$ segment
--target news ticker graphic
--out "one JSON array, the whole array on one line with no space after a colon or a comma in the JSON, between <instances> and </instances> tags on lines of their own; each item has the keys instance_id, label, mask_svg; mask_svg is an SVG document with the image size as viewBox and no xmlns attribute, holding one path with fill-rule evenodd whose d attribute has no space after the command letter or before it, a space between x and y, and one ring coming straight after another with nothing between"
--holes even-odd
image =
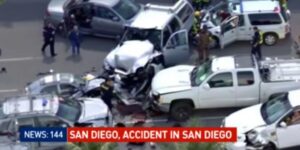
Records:
<instances>
[{"instance_id":1,"label":"news ticker graphic","mask_svg":"<svg viewBox=\"0 0 300 150\"><path fill-rule=\"evenodd\" d=\"M237 128L209 128L181 127L177 128L145 127L140 128L136 127L116 128L110 128L106 127L100 128L91 127L85 128L43 128L23 127L19 129L20 135L20 141L23 142L236 142L237 138Z\"/></svg>"}]
</instances>

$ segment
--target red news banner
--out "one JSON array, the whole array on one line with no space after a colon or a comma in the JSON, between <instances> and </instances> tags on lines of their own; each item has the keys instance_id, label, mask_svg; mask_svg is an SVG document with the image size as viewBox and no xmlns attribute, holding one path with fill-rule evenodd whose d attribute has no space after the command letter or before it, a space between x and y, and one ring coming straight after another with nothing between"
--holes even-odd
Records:
<instances>
[{"instance_id":1,"label":"red news banner","mask_svg":"<svg viewBox=\"0 0 300 150\"><path fill-rule=\"evenodd\" d=\"M129 128L128 127L124 128L109 128L103 127L105 128L68 128L67 133L68 142L235 142L237 139L237 128L185 128L179 127L181 128L175 128L145 127L139 128L135 127Z\"/></svg>"}]
</instances>

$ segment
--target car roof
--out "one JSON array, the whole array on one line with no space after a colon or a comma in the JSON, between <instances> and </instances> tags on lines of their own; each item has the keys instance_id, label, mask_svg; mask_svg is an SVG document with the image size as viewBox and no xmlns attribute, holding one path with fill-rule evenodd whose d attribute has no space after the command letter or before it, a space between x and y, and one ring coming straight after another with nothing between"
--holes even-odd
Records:
<instances>
[{"instance_id":1,"label":"car roof","mask_svg":"<svg viewBox=\"0 0 300 150\"><path fill-rule=\"evenodd\" d=\"M37 95L33 96L19 96L7 98L6 100L2 102L2 113L6 116L18 115L33 114L39 113L50 114L55 114L58 110L60 98L58 96L52 95Z\"/></svg>"},{"instance_id":2,"label":"car roof","mask_svg":"<svg viewBox=\"0 0 300 150\"><path fill-rule=\"evenodd\" d=\"M165 10L164 8L160 8L155 5L148 5L150 4L146 5L145 9L139 13L131 24L130 26L135 28L148 29L154 28L159 29L159 30L164 28L173 16L174 14L170 11ZM152 7L153 6L155 7Z\"/></svg>"},{"instance_id":3,"label":"car roof","mask_svg":"<svg viewBox=\"0 0 300 150\"><path fill-rule=\"evenodd\" d=\"M288 98L292 107L295 107L300 106L300 89L296 90L289 91Z\"/></svg>"},{"instance_id":4,"label":"car roof","mask_svg":"<svg viewBox=\"0 0 300 150\"><path fill-rule=\"evenodd\" d=\"M104 5L108 7L112 7L116 5L120 0L88 0L88 2L101 5Z\"/></svg>"},{"instance_id":5,"label":"car roof","mask_svg":"<svg viewBox=\"0 0 300 150\"><path fill-rule=\"evenodd\" d=\"M238 56L226 56L214 58L212 61L212 70L213 72L218 71L228 71L239 68L244 68L248 69L249 68L253 68L255 67L253 63L252 59L250 55L249 56L245 55L239 55L241 56L236 55Z\"/></svg>"},{"instance_id":6,"label":"car roof","mask_svg":"<svg viewBox=\"0 0 300 150\"><path fill-rule=\"evenodd\" d=\"M271 12L275 12L276 9L280 9L280 5L278 1L272 0L255 0L250 1L242 1L242 3L238 3L232 4L236 6L236 9L233 9L233 12L240 14L241 13L256 13ZM241 6L243 10L243 12L241 12L241 11Z\"/></svg>"}]
</instances>

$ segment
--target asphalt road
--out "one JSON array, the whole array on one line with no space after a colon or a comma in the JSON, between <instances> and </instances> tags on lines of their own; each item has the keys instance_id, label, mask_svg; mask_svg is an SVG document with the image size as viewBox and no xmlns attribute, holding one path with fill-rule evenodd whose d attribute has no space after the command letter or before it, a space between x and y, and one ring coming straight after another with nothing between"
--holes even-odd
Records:
<instances>
[{"instance_id":1,"label":"asphalt road","mask_svg":"<svg viewBox=\"0 0 300 150\"><path fill-rule=\"evenodd\" d=\"M71 55L69 43L66 39L57 36L55 48L58 56L54 58L46 57L42 57L40 49L42 44L42 22L45 9L49 1L47 0L9 0L0 6L0 47L2 50L2 54L0 57L0 67L7 67L7 73L0 73L0 99L8 96L19 95L23 92L25 84L35 79L38 72L43 72L52 69L58 72L70 72L80 74L91 69L92 67L96 67L99 70L102 65L102 61L108 52L116 45L116 41L92 37L85 37L82 44L81 57L74 58L69 56ZM201 124L205 126L218 126L223 117L238 109L220 109L216 110L205 110L197 111L194 117L198 119ZM249 43L245 42L238 42L228 46L222 50L213 50L210 52L214 55L220 56L236 54L249 54L250 50ZM290 55L290 38L279 42L276 46L270 47L263 47L263 56L275 56ZM298 26L300 23L300 0L288 1L292 14L292 36L296 36L300 33L300 29ZM165 117L159 117L157 122L151 123L154 125L170 125L165 123ZM159 0L151 0L150 2L159 3L163 2ZM145 0L136 0L143 3L149 2L149 1ZM172 0L165 0L164 3L172 2Z\"/></svg>"}]
</instances>

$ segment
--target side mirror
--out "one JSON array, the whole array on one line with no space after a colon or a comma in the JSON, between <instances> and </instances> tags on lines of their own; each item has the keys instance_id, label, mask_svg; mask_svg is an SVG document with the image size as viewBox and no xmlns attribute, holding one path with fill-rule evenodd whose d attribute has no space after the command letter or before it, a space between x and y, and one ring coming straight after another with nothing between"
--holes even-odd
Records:
<instances>
[{"instance_id":1,"label":"side mirror","mask_svg":"<svg viewBox=\"0 0 300 150\"><path fill-rule=\"evenodd\" d=\"M279 126L285 128L287 127L287 124L286 123L282 121L283 122L280 122Z\"/></svg>"},{"instance_id":2,"label":"side mirror","mask_svg":"<svg viewBox=\"0 0 300 150\"><path fill-rule=\"evenodd\" d=\"M210 85L207 83L206 82L203 86L203 88L207 90L210 89Z\"/></svg>"}]
</instances>

